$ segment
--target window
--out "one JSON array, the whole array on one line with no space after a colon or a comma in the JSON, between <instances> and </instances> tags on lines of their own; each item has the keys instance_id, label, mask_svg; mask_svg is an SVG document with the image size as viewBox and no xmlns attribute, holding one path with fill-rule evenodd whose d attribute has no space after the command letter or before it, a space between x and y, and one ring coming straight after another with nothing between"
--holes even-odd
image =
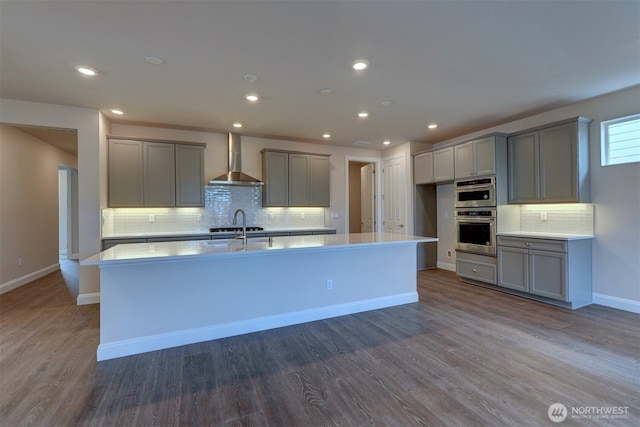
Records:
<instances>
[{"instance_id":1,"label":"window","mask_svg":"<svg viewBox=\"0 0 640 427\"><path fill-rule=\"evenodd\" d=\"M601 137L602 151L601 166L640 162L640 114L636 114L631 116L601 122Z\"/></svg>"}]
</instances>

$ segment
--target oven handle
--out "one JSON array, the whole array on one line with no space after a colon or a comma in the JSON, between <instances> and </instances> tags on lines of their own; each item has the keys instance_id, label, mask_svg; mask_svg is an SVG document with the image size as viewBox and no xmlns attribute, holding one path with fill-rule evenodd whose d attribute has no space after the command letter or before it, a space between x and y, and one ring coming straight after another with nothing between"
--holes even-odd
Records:
<instances>
[{"instance_id":1,"label":"oven handle","mask_svg":"<svg viewBox=\"0 0 640 427\"><path fill-rule=\"evenodd\" d=\"M466 186L456 187L456 191L461 192L459 191L472 190L491 189L495 189L495 185L490 184L488 185L468 186Z\"/></svg>"},{"instance_id":2,"label":"oven handle","mask_svg":"<svg viewBox=\"0 0 640 427\"><path fill-rule=\"evenodd\" d=\"M479 218L473 217L456 217L455 220L457 222L464 222L485 223L489 223L493 224L495 222L496 218L497 217L483 217Z\"/></svg>"}]
</instances>

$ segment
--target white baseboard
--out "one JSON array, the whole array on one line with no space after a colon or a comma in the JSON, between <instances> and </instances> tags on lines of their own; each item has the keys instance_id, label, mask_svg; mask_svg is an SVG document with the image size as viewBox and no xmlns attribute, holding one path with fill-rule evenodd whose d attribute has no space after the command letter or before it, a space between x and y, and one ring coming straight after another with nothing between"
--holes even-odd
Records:
<instances>
[{"instance_id":1,"label":"white baseboard","mask_svg":"<svg viewBox=\"0 0 640 427\"><path fill-rule=\"evenodd\" d=\"M85 294L79 294L77 298L77 305L83 305L96 304L100 303L100 293L89 293Z\"/></svg>"},{"instance_id":2,"label":"white baseboard","mask_svg":"<svg viewBox=\"0 0 640 427\"><path fill-rule=\"evenodd\" d=\"M455 264L447 263L439 261L437 263L437 268L455 272L456 271L456 267Z\"/></svg>"},{"instance_id":3,"label":"white baseboard","mask_svg":"<svg viewBox=\"0 0 640 427\"><path fill-rule=\"evenodd\" d=\"M61 268L58 262L49 266L10 281L0 285L0 295L26 284L53 272L57 271Z\"/></svg>"},{"instance_id":4,"label":"white baseboard","mask_svg":"<svg viewBox=\"0 0 640 427\"><path fill-rule=\"evenodd\" d=\"M597 293L593 293L593 303L596 304L606 306L608 307L640 314L640 302L632 300L615 297Z\"/></svg>"},{"instance_id":5,"label":"white baseboard","mask_svg":"<svg viewBox=\"0 0 640 427\"><path fill-rule=\"evenodd\" d=\"M67 255L67 259L72 260L79 260L79 254L77 253L73 253L75 254L72 254L68 256Z\"/></svg>"},{"instance_id":6,"label":"white baseboard","mask_svg":"<svg viewBox=\"0 0 640 427\"><path fill-rule=\"evenodd\" d=\"M123 340L99 345L97 352L97 360L99 361L136 354L200 342L271 329L303 323L404 304L418 302L418 292L413 292L331 306L257 318L198 328L149 336L136 339Z\"/></svg>"}]
</instances>

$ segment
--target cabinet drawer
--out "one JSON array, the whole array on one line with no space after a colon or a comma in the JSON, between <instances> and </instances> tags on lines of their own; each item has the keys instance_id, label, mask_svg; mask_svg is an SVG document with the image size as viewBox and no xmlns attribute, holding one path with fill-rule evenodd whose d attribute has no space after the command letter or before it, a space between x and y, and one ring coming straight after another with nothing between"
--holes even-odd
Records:
<instances>
[{"instance_id":1,"label":"cabinet drawer","mask_svg":"<svg viewBox=\"0 0 640 427\"><path fill-rule=\"evenodd\" d=\"M456 273L460 276L475 280L492 284L497 284L497 271L495 265L482 263L474 261L457 259L456 264Z\"/></svg>"},{"instance_id":2,"label":"cabinet drawer","mask_svg":"<svg viewBox=\"0 0 640 427\"><path fill-rule=\"evenodd\" d=\"M525 249L531 249L567 253L567 242L562 240L516 237L502 236L497 236L497 246L506 246Z\"/></svg>"}]
</instances>

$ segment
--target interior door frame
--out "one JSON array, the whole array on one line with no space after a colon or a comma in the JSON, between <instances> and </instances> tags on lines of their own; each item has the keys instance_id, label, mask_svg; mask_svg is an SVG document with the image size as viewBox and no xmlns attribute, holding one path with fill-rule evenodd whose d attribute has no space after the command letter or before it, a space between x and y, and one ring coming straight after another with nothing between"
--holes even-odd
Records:
<instances>
[{"instance_id":1,"label":"interior door frame","mask_svg":"<svg viewBox=\"0 0 640 427\"><path fill-rule=\"evenodd\" d=\"M382 214L380 201L381 199L381 174L382 160L379 158L375 158L355 156L345 156L345 166L344 170L345 174L345 212L344 219L345 233L349 233L349 214L350 210L349 205L349 163L352 162L373 163L375 166L375 189L374 193L375 199L374 205L375 219L375 223L374 232L381 232L381 223L380 219Z\"/></svg>"}]
</instances>

